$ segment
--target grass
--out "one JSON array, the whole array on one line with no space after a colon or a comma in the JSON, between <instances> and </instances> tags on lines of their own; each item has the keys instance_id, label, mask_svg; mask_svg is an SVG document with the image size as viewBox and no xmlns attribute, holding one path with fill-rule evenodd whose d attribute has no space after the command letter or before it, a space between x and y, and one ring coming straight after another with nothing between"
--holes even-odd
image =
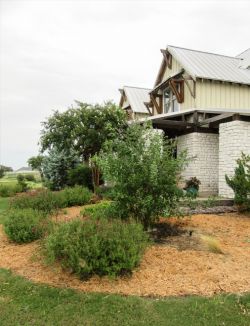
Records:
<instances>
[{"instance_id":1,"label":"grass","mask_svg":"<svg viewBox=\"0 0 250 326\"><path fill-rule=\"evenodd\" d=\"M7 210L8 206L9 198L5 197L6 198L0 197L0 223L1 225L4 221L5 215L4 217L4 212Z\"/></svg>"},{"instance_id":2,"label":"grass","mask_svg":"<svg viewBox=\"0 0 250 326\"><path fill-rule=\"evenodd\" d=\"M203 235L201 238L206 246L208 247L209 251L213 252L214 253L222 254L223 252L220 246L220 244L218 240L211 236L207 236Z\"/></svg>"},{"instance_id":3,"label":"grass","mask_svg":"<svg viewBox=\"0 0 250 326\"><path fill-rule=\"evenodd\" d=\"M105 326L122 325L172 326L197 326L205 325L214 326L246 326L250 324L250 317L249 313L250 305L250 294L240 297L235 295L215 296L211 298L193 297L158 299L149 299L137 297L123 297L118 295L96 294L86 294L67 289L60 289L51 287L44 285L38 285L19 277L12 275L8 270L0 269L0 307L1 325L5 326L12 325L84 325Z\"/></svg>"},{"instance_id":4,"label":"grass","mask_svg":"<svg viewBox=\"0 0 250 326\"><path fill-rule=\"evenodd\" d=\"M3 178L0 179L0 184L7 185L11 185L13 186L17 184L17 177L18 173L17 173L13 172L9 172L5 174ZM18 174L26 175L24 174L30 174L34 175L34 176L37 181L35 182L25 180L30 188L33 189L42 187L41 178L39 172L24 172Z\"/></svg>"}]
</instances>

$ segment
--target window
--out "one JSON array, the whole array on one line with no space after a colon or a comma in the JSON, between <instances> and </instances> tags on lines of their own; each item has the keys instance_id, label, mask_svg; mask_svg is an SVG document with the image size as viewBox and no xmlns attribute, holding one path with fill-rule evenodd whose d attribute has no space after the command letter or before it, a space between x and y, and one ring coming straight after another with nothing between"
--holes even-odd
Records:
<instances>
[{"instance_id":1,"label":"window","mask_svg":"<svg viewBox=\"0 0 250 326\"><path fill-rule=\"evenodd\" d=\"M180 106L178 102L177 101L176 97L172 90L170 88L166 88L163 92L163 112L166 113L173 112L177 112L180 110Z\"/></svg>"}]
</instances>

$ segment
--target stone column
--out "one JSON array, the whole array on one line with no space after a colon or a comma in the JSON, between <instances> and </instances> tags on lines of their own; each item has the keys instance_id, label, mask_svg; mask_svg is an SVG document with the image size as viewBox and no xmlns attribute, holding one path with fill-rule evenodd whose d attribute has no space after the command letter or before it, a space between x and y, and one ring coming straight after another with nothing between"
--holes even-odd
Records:
<instances>
[{"instance_id":1,"label":"stone column","mask_svg":"<svg viewBox=\"0 0 250 326\"><path fill-rule=\"evenodd\" d=\"M201 196L218 195L218 165L219 157L218 159L219 145L219 134L205 133L194 132L189 134L180 136L177 141L177 154L184 150L187 150L188 157L190 158L190 162L185 170L182 175L183 179L186 180L192 177L197 177L201 181L200 190L199 192Z\"/></svg>"},{"instance_id":2,"label":"stone column","mask_svg":"<svg viewBox=\"0 0 250 326\"><path fill-rule=\"evenodd\" d=\"M241 157L241 152L250 155L250 122L238 121L239 120L220 124L219 131L219 195L229 198L233 198L234 194L231 188L226 184L225 177L226 173L230 177L234 174L234 170L236 166L236 160Z\"/></svg>"}]
</instances>

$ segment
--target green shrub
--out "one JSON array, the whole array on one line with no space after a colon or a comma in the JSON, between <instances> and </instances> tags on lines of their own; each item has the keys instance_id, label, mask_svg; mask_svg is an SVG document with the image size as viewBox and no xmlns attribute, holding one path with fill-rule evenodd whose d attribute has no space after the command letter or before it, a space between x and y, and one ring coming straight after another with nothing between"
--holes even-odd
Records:
<instances>
[{"instance_id":1,"label":"green shrub","mask_svg":"<svg viewBox=\"0 0 250 326\"><path fill-rule=\"evenodd\" d=\"M22 189L20 185L18 184L13 185L9 184L1 184L0 187L0 196L3 197L11 197L15 195L16 193L21 192L22 192Z\"/></svg>"},{"instance_id":2,"label":"green shrub","mask_svg":"<svg viewBox=\"0 0 250 326\"><path fill-rule=\"evenodd\" d=\"M114 185L113 190L115 204L119 213L123 219L132 218L143 223L144 227L147 228L166 212L169 214L174 213L178 206L179 201L183 193L177 186L183 168L187 162L185 153L180 153L176 159L175 155L176 143L165 138L162 133L157 132L148 126L141 126L133 123L127 130L124 136L107 143L103 151L95 160L100 168L105 180Z\"/></svg>"},{"instance_id":3,"label":"green shrub","mask_svg":"<svg viewBox=\"0 0 250 326\"><path fill-rule=\"evenodd\" d=\"M58 225L55 229L45 240L45 252L48 259L51 263L57 260L65 267L70 269L82 278L88 277L94 274L100 275L118 275L123 273L130 272L138 265L147 243L148 238L141 224L133 223L124 223L119 220L114 220L112 223L105 220L94 222L90 220L85 221L79 220L75 220L68 223Z\"/></svg>"},{"instance_id":4,"label":"green shrub","mask_svg":"<svg viewBox=\"0 0 250 326\"><path fill-rule=\"evenodd\" d=\"M26 180L31 182L35 182L36 180L34 175L32 174L26 174L25 177Z\"/></svg>"},{"instance_id":5,"label":"green shrub","mask_svg":"<svg viewBox=\"0 0 250 326\"><path fill-rule=\"evenodd\" d=\"M80 213L83 216L89 217L94 220L107 219L118 217L114 208L114 206L112 202L106 202L103 202L88 206L83 208Z\"/></svg>"},{"instance_id":6,"label":"green shrub","mask_svg":"<svg viewBox=\"0 0 250 326\"><path fill-rule=\"evenodd\" d=\"M104 185L100 185L102 186L96 187L96 196L97 194L100 198L109 200L113 200L115 197L113 191L114 193L113 187Z\"/></svg>"},{"instance_id":7,"label":"green shrub","mask_svg":"<svg viewBox=\"0 0 250 326\"><path fill-rule=\"evenodd\" d=\"M92 176L92 171L90 167L85 164L79 164L79 165L72 169L68 171L68 185L70 186L81 185L86 187L92 190L93 189Z\"/></svg>"},{"instance_id":8,"label":"green shrub","mask_svg":"<svg viewBox=\"0 0 250 326\"><path fill-rule=\"evenodd\" d=\"M26 243L31 242L40 238L43 236L46 230L46 224L47 222L44 214L35 210L31 209L19 209L15 210L10 210L7 215L7 217L4 223L4 228L5 232L9 238L13 241L17 243Z\"/></svg>"},{"instance_id":9,"label":"green shrub","mask_svg":"<svg viewBox=\"0 0 250 326\"><path fill-rule=\"evenodd\" d=\"M235 198L234 196L235 203L239 205L243 205L246 209L250 209L250 155L245 155L243 152L241 158L237 160L237 165L234 171L235 171L233 177L229 178L227 175L225 176L227 184L233 189Z\"/></svg>"},{"instance_id":10,"label":"green shrub","mask_svg":"<svg viewBox=\"0 0 250 326\"><path fill-rule=\"evenodd\" d=\"M76 205L83 205L89 202L91 197L91 193L86 187L76 186L72 188L65 188L64 190L57 192L53 192L49 190L44 190L34 191L29 193L23 194L11 200L11 207L19 209L30 208L42 211L46 213L51 213L56 210L62 208L68 207Z\"/></svg>"},{"instance_id":11,"label":"green shrub","mask_svg":"<svg viewBox=\"0 0 250 326\"><path fill-rule=\"evenodd\" d=\"M81 186L75 186L71 188L69 187L68 187L59 192L59 196L60 195L63 202L63 207L67 207L79 205L80 206L88 203L90 200L92 196L92 194L88 188Z\"/></svg>"},{"instance_id":12,"label":"green shrub","mask_svg":"<svg viewBox=\"0 0 250 326\"><path fill-rule=\"evenodd\" d=\"M55 193L48 190L42 190L40 191L36 191L23 194L12 199L10 203L12 208L19 209L31 208L34 209L42 211L46 213L50 213L55 210L64 207L64 201L62 197L55 192Z\"/></svg>"}]
</instances>

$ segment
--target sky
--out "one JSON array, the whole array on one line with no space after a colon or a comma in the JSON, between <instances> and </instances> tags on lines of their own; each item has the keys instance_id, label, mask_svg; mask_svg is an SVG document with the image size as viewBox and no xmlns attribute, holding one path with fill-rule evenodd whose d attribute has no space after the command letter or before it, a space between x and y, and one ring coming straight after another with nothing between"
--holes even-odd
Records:
<instances>
[{"instance_id":1,"label":"sky","mask_svg":"<svg viewBox=\"0 0 250 326\"><path fill-rule=\"evenodd\" d=\"M100 103L111 99L118 103L119 99L118 89L126 85L152 88L163 57L160 50L168 45L172 45L235 56L250 47L250 1L228 1L224 0L210 1L201 0L197 1L150 1L134 0L126 1L42 0L0 0L0 163L16 169L27 165L27 158L38 154L39 149L38 144L42 121L52 114L54 110L64 111L73 104L75 100L92 103Z\"/></svg>"}]
</instances>

